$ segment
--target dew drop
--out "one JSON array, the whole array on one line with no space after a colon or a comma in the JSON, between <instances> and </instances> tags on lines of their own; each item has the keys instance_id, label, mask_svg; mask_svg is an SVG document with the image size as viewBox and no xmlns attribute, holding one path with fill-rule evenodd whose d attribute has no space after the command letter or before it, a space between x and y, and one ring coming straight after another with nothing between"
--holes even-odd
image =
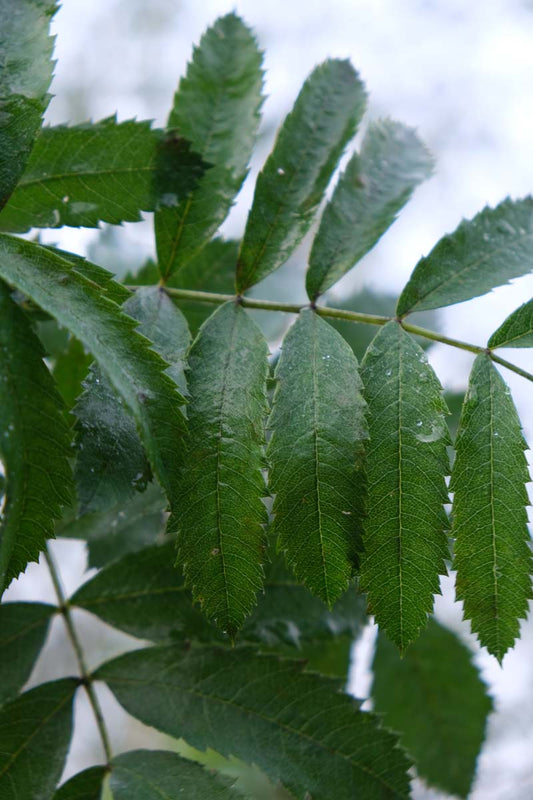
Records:
<instances>
[{"instance_id":1,"label":"dew drop","mask_svg":"<svg viewBox=\"0 0 533 800\"><path fill-rule=\"evenodd\" d=\"M392 373L392 371L391 369L387 369L385 372L385 375L388 377L390 377Z\"/></svg>"},{"instance_id":2,"label":"dew drop","mask_svg":"<svg viewBox=\"0 0 533 800\"><path fill-rule=\"evenodd\" d=\"M419 427L423 426L421 425L423 424L421 420L419 420L416 422L416 426Z\"/></svg>"},{"instance_id":3,"label":"dew drop","mask_svg":"<svg viewBox=\"0 0 533 800\"><path fill-rule=\"evenodd\" d=\"M278 166L277 173L277 174L281 176L285 175L285 170L283 168L279 167Z\"/></svg>"}]
</instances>

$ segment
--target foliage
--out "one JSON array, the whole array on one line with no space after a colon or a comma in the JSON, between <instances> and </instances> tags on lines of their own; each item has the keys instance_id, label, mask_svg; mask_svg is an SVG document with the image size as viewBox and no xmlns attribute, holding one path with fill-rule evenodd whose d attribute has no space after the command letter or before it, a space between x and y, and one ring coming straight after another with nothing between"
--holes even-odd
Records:
<instances>
[{"instance_id":1,"label":"foliage","mask_svg":"<svg viewBox=\"0 0 533 800\"><path fill-rule=\"evenodd\" d=\"M57 605L5 602L0 608L0 796L37 800L255 797L242 778L255 764L270 781L271 795L324 800L408 798L411 766L431 785L466 798L472 784L491 702L465 644L430 617L453 548L458 595L480 643L500 660L514 643L531 594L531 563L526 522L526 447L513 401L495 362L533 381L533 376L501 358L495 348L532 346L532 300L523 305L492 335L486 348L452 340L411 323L408 314L474 298L532 268L533 199L507 200L463 223L418 263L393 312L388 301L361 295L343 310L316 301L376 244L433 164L414 131L389 119L371 123L324 208L311 246L306 284L311 303L304 307L250 297L246 291L283 265L310 230L338 162L363 117L367 92L350 62L330 58L310 73L259 175L242 242L224 240L218 232L246 176L262 103L262 56L252 33L235 13L219 19L202 37L176 93L165 132L135 120L40 128L52 69L48 22L56 6L43 0L0 1L3 19L0 89L0 405L0 592L43 552L57 593ZM86 226L136 220L153 210L157 259L122 279L79 256L14 235L37 227ZM446 401L419 339L448 343L477 354L458 426L453 471ZM104 681L128 713L178 740L176 751L144 749L115 756L93 681ZM94 711L106 758L58 787L71 740L73 700L83 688ZM139 649L88 670L71 608L77 607L144 642ZM62 617L77 654L79 675L24 689L55 614ZM345 692L350 643L360 635L372 613L381 629L373 665L375 715ZM100 568L68 599L46 544L54 535L85 540L91 567ZM247 309L297 313L278 354ZM449 521L449 472L454 504ZM380 326L371 342L369 326Z\"/></svg>"}]
</instances>

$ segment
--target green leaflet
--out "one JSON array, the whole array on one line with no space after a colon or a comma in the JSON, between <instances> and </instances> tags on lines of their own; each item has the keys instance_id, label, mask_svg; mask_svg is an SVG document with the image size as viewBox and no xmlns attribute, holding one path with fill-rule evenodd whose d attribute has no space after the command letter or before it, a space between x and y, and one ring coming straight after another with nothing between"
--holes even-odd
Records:
<instances>
[{"instance_id":1,"label":"green leaflet","mask_svg":"<svg viewBox=\"0 0 533 800\"><path fill-rule=\"evenodd\" d=\"M507 387L488 357L480 354L475 360L462 412L456 444L457 453L449 488L454 494L452 535L455 539L456 598L464 601L464 617L469 620L482 645L501 662L505 653L513 644L519 632L519 620L526 617L528 601L532 596L530 574L532 566L526 511L528 500L524 484L530 480L524 451L528 447L521 434L520 422Z\"/></svg>"},{"instance_id":2,"label":"green leaflet","mask_svg":"<svg viewBox=\"0 0 533 800\"><path fill-rule=\"evenodd\" d=\"M275 494L273 531L278 535L278 549L284 552L287 562L299 580L331 607L348 586L360 546L362 523L365 509L364 442L368 435L364 417L365 404L362 398L357 361L349 346L335 330L311 310L301 311L298 319L285 338L275 375L278 382L269 424L272 434L268 451L270 466L270 491Z\"/></svg>"},{"instance_id":3,"label":"green leaflet","mask_svg":"<svg viewBox=\"0 0 533 800\"><path fill-rule=\"evenodd\" d=\"M84 391L74 410L78 419L77 430L78 453L75 473L80 503L80 513L108 510L114 506L122 505L138 491L143 491L151 477L151 471L135 426L134 419L123 406L121 397L117 396L107 378L98 367L93 367L84 383ZM184 374L185 354L190 342L190 336L185 319L162 289L155 287L141 288L123 306L123 311L141 323L136 330L153 343L153 349L170 364L166 371L183 394L187 393Z\"/></svg>"},{"instance_id":4,"label":"green leaflet","mask_svg":"<svg viewBox=\"0 0 533 800\"><path fill-rule=\"evenodd\" d=\"M60 787L53 796L52 800L101 800L103 784L107 771L106 767L100 766L95 766L87 769L82 772L75 775Z\"/></svg>"},{"instance_id":5,"label":"green leaflet","mask_svg":"<svg viewBox=\"0 0 533 800\"><path fill-rule=\"evenodd\" d=\"M232 781L209 770L172 752L152 750L134 750L113 758L110 785L114 800L189 800L236 800L243 796L231 788Z\"/></svg>"},{"instance_id":6,"label":"green leaflet","mask_svg":"<svg viewBox=\"0 0 533 800\"><path fill-rule=\"evenodd\" d=\"M126 710L143 721L173 736L182 736L196 749L212 747L223 755L231 754L249 763L256 763L273 782L279 781L299 799L308 794L317 800L351 800L355 796L371 800L409 797L408 761L397 745L396 736L380 728L376 716L360 711L355 700L338 691L338 681L302 671L302 663L271 656L259 656L249 650L212 648L186 649L181 646L167 646L133 652L105 664L97 670L96 678L105 681Z\"/></svg>"},{"instance_id":7,"label":"green leaflet","mask_svg":"<svg viewBox=\"0 0 533 800\"><path fill-rule=\"evenodd\" d=\"M442 505L447 502L445 476L450 472L446 447L450 442L444 415L447 409L441 394L441 387L422 350L397 322L390 322L382 328L368 349L362 364L361 374L368 406L369 445L367 450L368 512L365 528L361 566L361 589L368 592L369 611L374 614L380 626L403 653L425 625L433 606L433 594L439 592L439 574L446 574L445 560L449 555L446 535L447 518Z\"/></svg>"},{"instance_id":8,"label":"green leaflet","mask_svg":"<svg viewBox=\"0 0 533 800\"><path fill-rule=\"evenodd\" d=\"M61 775L71 739L72 727L72 703L79 680L72 678L68 678L43 684L25 693L0 709L0 797L4 800L16 800L51 797Z\"/></svg>"},{"instance_id":9,"label":"green leaflet","mask_svg":"<svg viewBox=\"0 0 533 800\"><path fill-rule=\"evenodd\" d=\"M204 171L205 165L197 154L190 152L188 144L182 141L175 142L160 130L151 130L151 122L133 120L117 123L115 116L100 121L71 127L63 126L44 128L38 137L24 172L10 200L0 215L0 231L23 232L33 227L56 228L65 225L77 227L97 227L100 221L117 224L124 221L140 221L142 211L153 211L161 205L175 205L192 189Z\"/></svg>"},{"instance_id":10,"label":"green leaflet","mask_svg":"<svg viewBox=\"0 0 533 800\"><path fill-rule=\"evenodd\" d=\"M87 513L82 518L61 520L56 530L58 537L80 539L87 541L88 551L88 564L90 568L104 566L128 553L138 551L152 544L163 537L166 523L165 510L167 503L164 493L157 484L152 482L142 494L138 493L124 505L120 505L102 513Z\"/></svg>"},{"instance_id":11,"label":"green leaflet","mask_svg":"<svg viewBox=\"0 0 533 800\"><path fill-rule=\"evenodd\" d=\"M85 350L82 344L75 337L70 336L66 350L59 353L56 357L52 372L58 390L65 404L66 409L71 410L82 391L82 383L87 374L92 358ZM69 413L68 422L73 423L73 418Z\"/></svg>"},{"instance_id":12,"label":"green leaflet","mask_svg":"<svg viewBox=\"0 0 533 800\"><path fill-rule=\"evenodd\" d=\"M233 301L219 308L203 325L190 351L188 379L190 395L188 410L189 432L175 513L170 522L178 532L178 561L182 563L187 584L207 616L233 637L255 603L255 596L263 582L264 533L263 526L267 519L266 510L261 500L266 488L261 471L263 465L264 417L266 410L267 347L263 336L244 310Z\"/></svg>"},{"instance_id":13,"label":"green leaflet","mask_svg":"<svg viewBox=\"0 0 533 800\"><path fill-rule=\"evenodd\" d=\"M433 160L412 129L386 118L370 124L363 140L360 153L353 156L344 172L340 177L332 198L324 210L319 229L312 246L306 282L308 295L313 300L332 286L370 250L394 221L416 187L431 174Z\"/></svg>"},{"instance_id":14,"label":"green leaflet","mask_svg":"<svg viewBox=\"0 0 533 800\"><path fill-rule=\"evenodd\" d=\"M428 255L419 261L400 297L397 308L398 315L402 316L411 312L441 307L471 299L530 271L533 267L533 197L514 201L507 199L493 209L486 207L471 220L462 222L455 232L442 238Z\"/></svg>"},{"instance_id":15,"label":"green leaflet","mask_svg":"<svg viewBox=\"0 0 533 800\"><path fill-rule=\"evenodd\" d=\"M69 262L52 251L30 242L0 235L0 276L32 299L67 328L90 350L136 418L152 466L173 505L175 498L175 488L181 453L181 443L185 428L185 421L180 408L183 399L176 390L175 384L164 372L167 365L149 346L149 341L135 332L136 322L123 314L117 306L74 269Z\"/></svg>"},{"instance_id":16,"label":"green leaflet","mask_svg":"<svg viewBox=\"0 0 533 800\"><path fill-rule=\"evenodd\" d=\"M17 695L29 676L46 638L50 620L56 610L54 606L40 603L17 602L0 604L0 651L2 655L0 662L0 707L6 701Z\"/></svg>"},{"instance_id":17,"label":"green leaflet","mask_svg":"<svg viewBox=\"0 0 533 800\"><path fill-rule=\"evenodd\" d=\"M492 703L477 669L472 663L472 654L452 632L430 619L427 627L402 660L392 644L383 636L379 636L373 664L374 680L371 694L376 712L385 713L385 723L401 733L401 741L415 761L418 774L432 785L452 794L467 798L475 773L476 763L484 738L487 718L492 708Z\"/></svg>"},{"instance_id":18,"label":"green leaflet","mask_svg":"<svg viewBox=\"0 0 533 800\"><path fill-rule=\"evenodd\" d=\"M204 641L221 642L225 638L215 627L209 624L201 613L192 607L190 593L185 587L183 579L173 565L174 542L170 542L159 547L151 547L127 555L105 568L80 588L71 599L71 603L92 612L109 624L140 638L156 641L163 641L173 638L192 638ZM240 640L276 647L280 645L301 648L318 642L323 648L325 641L339 636L354 639L365 623L364 602L352 586L329 612L321 601L312 597L304 587L296 583L277 560L268 566L264 594L260 595L257 606L245 622L239 636Z\"/></svg>"},{"instance_id":19,"label":"green leaflet","mask_svg":"<svg viewBox=\"0 0 533 800\"><path fill-rule=\"evenodd\" d=\"M0 596L13 578L22 573L29 561L37 561L47 539L54 536L54 521L61 516L61 504L69 505L73 489L72 473L69 465L70 445L67 426L61 413L62 403L49 372L42 360L43 350L25 315L11 298L9 288L0 280L0 456L6 475L5 501L0 521Z\"/></svg>"},{"instance_id":20,"label":"green leaflet","mask_svg":"<svg viewBox=\"0 0 533 800\"><path fill-rule=\"evenodd\" d=\"M262 55L252 34L239 17L232 13L220 18L204 34L180 83L168 121L169 128L176 129L189 140L210 166L194 190L174 208L163 208L155 214L156 245L160 272L164 279L179 271L214 234L226 217L246 175L259 121L259 109L262 102Z\"/></svg>"},{"instance_id":21,"label":"green leaflet","mask_svg":"<svg viewBox=\"0 0 533 800\"><path fill-rule=\"evenodd\" d=\"M31 150L34 138L42 123L42 117L49 100L48 90L52 75L52 62L53 38L48 35L49 23L57 8L55 0L0 0L0 18L2 22L0 37L0 161L0 209L4 206L15 186Z\"/></svg>"},{"instance_id":22,"label":"green leaflet","mask_svg":"<svg viewBox=\"0 0 533 800\"><path fill-rule=\"evenodd\" d=\"M330 59L314 69L304 84L293 108L280 129L274 148L257 179L253 203L248 219L239 257L236 285L240 294L285 263L310 227L323 194L345 146L352 136L365 110L366 96L363 85L349 61Z\"/></svg>"},{"instance_id":23,"label":"green leaflet","mask_svg":"<svg viewBox=\"0 0 533 800\"><path fill-rule=\"evenodd\" d=\"M533 299L521 306L508 317L491 337L488 343L488 348L507 347L529 347L533 346Z\"/></svg>"}]
</instances>

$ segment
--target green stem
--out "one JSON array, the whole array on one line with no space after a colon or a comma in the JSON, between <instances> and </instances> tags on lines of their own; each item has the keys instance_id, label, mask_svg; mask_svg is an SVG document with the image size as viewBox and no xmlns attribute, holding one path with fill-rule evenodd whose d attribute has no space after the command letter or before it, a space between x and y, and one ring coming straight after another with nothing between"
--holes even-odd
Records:
<instances>
[{"instance_id":1,"label":"green stem","mask_svg":"<svg viewBox=\"0 0 533 800\"><path fill-rule=\"evenodd\" d=\"M297 314L303 309L309 307L309 304L294 304L277 302L227 294L222 294L177 288L164 287L167 294L178 299L189 300L211 304L220 304L237 300L242 306L252 309L293 313ZM495 362L526 379L533 382L533 375L499 356L489 349L443 335L407 322L400 319L400 323L405 330L420 337L477 354L485 353ZM368 314L331 307L316 306L315 311L319 316L359 323L383 326L395 317ZM126 287L133 291L144 287L131 285Z\"/></svg>"},{"instance_id":2,"label":"green stem","mask_svg":"<svg viewBox=\"0 0 533 800\"><path fill-rule=\"evenodd\" d=\"M44 553L59 606L59 610L63 617L67 632L76 657L82 683L87 693L93 712L102 743L108 767L112 757L110 741L102 710L94 689L90 672L87 666L82 648L73 622L70 605L63 590L57 568L47 546Z\"/></svg>"}]
</instances>

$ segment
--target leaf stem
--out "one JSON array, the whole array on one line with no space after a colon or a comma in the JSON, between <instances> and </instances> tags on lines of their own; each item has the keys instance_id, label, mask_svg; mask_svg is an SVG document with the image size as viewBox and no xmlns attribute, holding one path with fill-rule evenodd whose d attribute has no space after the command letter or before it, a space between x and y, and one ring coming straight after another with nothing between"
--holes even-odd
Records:
<instances>
[{"instance_id":1,"label":"leaf stem","mask_svg":"<svg viewBox=\"0 0 533 800\"><path fill-rule=\"evenodd\" d=\"M177 299L190 300L212 304L220 304L237 300L244 307L252 309L283 312L296 314L311 304L295 304L278 302L228 294L222 294L177 288L163 287L167 294ZM423 338L477 354L485 353L495 362L526 379L533 382L533 375L510 362L496 355L491 349L452 338L407 322L403 320L398 321L406 331ZM356 323L369 324L382 326L396 318L387 316L369 314L332 307L322 306L313 306L316 313L320 316L349 321ZM132 285L127 288L133 291L144 287Z\"/></svg>"},{"instance_id":2,"label":"leaf stem","mask_svg":"<svg viewBox=\"0 0 533 800\"><path fill-rule=\"evenodd\" d=\"M58 570L49 550L45 546L44 554L59 605L59 610L63 617L67 632L77 660L81 681L87 693L93 712L105 755L108 767L112 758L112 753L109 736L101 707L95 692L91 677L72 617L70 604L62 588Z\"/></svg>"}]
</instances>

